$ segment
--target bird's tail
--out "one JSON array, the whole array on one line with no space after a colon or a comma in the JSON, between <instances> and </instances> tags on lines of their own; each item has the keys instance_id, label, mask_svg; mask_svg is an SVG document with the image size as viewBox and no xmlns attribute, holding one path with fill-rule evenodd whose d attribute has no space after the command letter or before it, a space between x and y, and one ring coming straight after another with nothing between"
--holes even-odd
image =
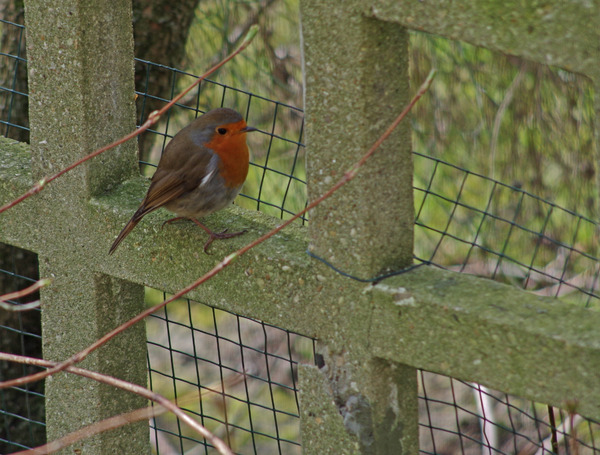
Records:
<instances>
[{"instance_id":1,"label":"bird's tail","mask_svg":"<svg viewBox=\"0 0 600 455\"><path fill-rule=\"evenodd\" d=\"M109 255L111 255L122 241L134 228L138 223L141 220L142 216L137 216L138 214L137 211L134 215L125 226L119 234L112 245L109 250Z\"/></svg>"}]
</instances>

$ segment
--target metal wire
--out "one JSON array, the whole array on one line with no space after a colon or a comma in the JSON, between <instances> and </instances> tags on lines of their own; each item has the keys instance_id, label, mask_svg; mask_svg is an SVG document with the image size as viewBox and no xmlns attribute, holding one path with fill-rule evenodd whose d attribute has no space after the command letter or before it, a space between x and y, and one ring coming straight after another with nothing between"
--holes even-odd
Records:
<instances>
[{"instance_id":1,"label":"metal wire","mask_svg":"<svg viewBox=\"0 0 600 455\"><path fill-rule=\"evenodd\" d=\"M553 431L558 439L560 453L586 453L595 454L600 452L595 440L600 430L600 422L585 418L558 409L554 429L550 424L550 420L547 406L511 396L476 385L430 372L419 371L420 389L419 399L422 412L420 421L421 443L420 453L425 454L447 453L474 454L533 454L552 453L550 444Z\"/></svg>"},{"instance_id":2,"label":"metal wire","mask_svg":"<svg viewBox=\"0 0 600 455\"><path fill-rule=\"evenodd\" d=\"M0 51L0 126L0 134L22 140L27 139L29 130L27 118L22 116L20 111L27 108L28 99L27 88L27 61L22 55L25 51L24 43L25 27L16 23L0 19L0 36L10 42L10 52Z\"/></svg>"},{"instance_id":3,"label":"metal wire","mask_svg":"<svg viewBox=\"0 0 600 455\"><path fill-rule=\"evenodd\" d=\"M7 389L0 389L0 453L9 453L43 443L45 437L43 383L35 383ZM40 309L35 309L27 312L3 314L0 320L0 350L27 356L41 357L42 345L40 326ZM33 272L37 272L37 263L30 253L11 246L0 244L0 295L21 289L36 281L37 276L30 276ZM0 380L11 379L39 371L39 369L29 366L0 361ZM18 301L8 301L13 304L26 303L22 298ZM34 299L38 296L29 296L28 299Z\"/></svg>"},{"instance_id":4,"label":"metal wire","mask_svg":"<svg viewBox=\"0 0 600 455\"><path fill-rule=\"evenodd\" d=\"M600 304L599 258L589 252L597 250L597 239L594 234L599 227L597 222L520 189L469 171L437 158L414 153L417 167L427 161L430 170L419 176L415 185L416 210L415 239L417 260L432 263L448 269L484 276L509 283L542 295L548 295L579 303L586 307ZM557 238L549 233L551 224L564 227L567 238ZM454 187L438 175L448 176L450 172L457 183ZM536 216L523 216L524 212L540 214ZM449 251L459 252L451 257Z\"/></svg>"},{"instance_id":5,"label":"metal wire","mask_svg":"<svg viewBox=\"0 0 600 455\"><path fill-rule=\"evenodd\" d=\"M217 433L237 453L250 454L273 453L300 453L296 370L298 362L312 362L314 358L314 340L264 323L188 300L179 300L163 312L153 315L148 322L148 358L151 388L188 404L181 405L185 410L198 417L207 428ZM177 443L182 453L201 444L208 451L210 444L187 431L169 416L155 418L152 427L158 454ZM194 397L190 403L185 399L186 395ZM149 291L150 299L155 291Z\"/></svg>"}]
</instances>

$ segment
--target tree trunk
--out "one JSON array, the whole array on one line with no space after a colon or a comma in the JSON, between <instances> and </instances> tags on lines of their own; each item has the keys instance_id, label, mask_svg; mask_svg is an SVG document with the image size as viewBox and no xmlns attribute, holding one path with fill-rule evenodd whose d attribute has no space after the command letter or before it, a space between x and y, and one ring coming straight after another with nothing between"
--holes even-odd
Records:
<instances>
[{"instance_id":1,"label":"tree trunk","mask_svg":"<svg viewBox=\"0 0 600 455\"><path fill-rule=\"evenodd\" d=\"M195 10L200 0L133 0L133 11L135 51L136 58L147 61L154 62L170 67L181 67L185 54L185 46ZM151 112L164 106L165 102L155 98L171 100L172 76L171 71L136 61L135 81L136 91L143 95L137 98L138 123L141 124ZM139 141L140 157L144 160L155 134L142 134Z\"/></svg>"}]
</instances>

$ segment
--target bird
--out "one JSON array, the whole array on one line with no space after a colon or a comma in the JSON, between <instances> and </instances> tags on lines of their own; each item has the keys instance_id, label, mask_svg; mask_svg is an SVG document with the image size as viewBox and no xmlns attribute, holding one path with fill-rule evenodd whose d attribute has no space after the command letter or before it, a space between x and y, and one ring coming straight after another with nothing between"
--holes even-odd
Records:
<instances>
[{"instance_id":1,"label":"bird","mask_svg":"<svg viewBox=\"0 0 600 455\"><path fill-rule=\"evenodd\" d=\"M234 237L243 234L246 230L227 234L227 230L215 233L196 219L223 209L231 203L239 193L247 176L249 165L249 153L245 134L258 129L247 125L243 117L233 109L225 108L218 108L209 111L197 118L177 133L164 150L146 195L139 207L117 237L109 250L109 254L113 253L121 242L147 214L163 206L178 216L167 221L163 225L179 219L190 219L210 235L204 246L204 253L214 240Z\"/></svg>"}]
</instances>

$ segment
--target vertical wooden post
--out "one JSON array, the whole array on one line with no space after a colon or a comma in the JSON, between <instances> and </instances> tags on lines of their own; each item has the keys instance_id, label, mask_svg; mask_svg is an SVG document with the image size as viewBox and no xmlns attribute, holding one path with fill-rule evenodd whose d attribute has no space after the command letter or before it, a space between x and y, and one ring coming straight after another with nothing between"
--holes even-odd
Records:
<instances>
[{"instance_id":1,"label":"vertical wooden post","mask_svg":"<svg viewBox=\"0 0 600 455\"><path fill-rule=\"evenodd\" d=\"M395 118L408 101L408 35L403 27L366 17L362 1L337 3L314 0L303 0L301 6L304 54L305 110L309 199L313 199L331 186L359 159ZM331 339L322 339L318 348L325 362L320 370L301 368L302 426L302 442L305 453L413 454L418 451L417 377L415 369L373 357L368 350L368 316L371 302L358 289L352 302L337 302L338 288L355 287L356 283L340 275L330 274L323 283L322 304L335 319L338 333L331 333ZM357 277L369 279L389 270L398 270L412 263L413 241L412 157L409 123L405 122L386 142L352 182L310 214L311 251L340 269Z\"/></svg>"},{"instance_id":2,"label":"vertical wooden post","mask_svg":"<svg viewBox=\"0 0 600 455\"><path fill-rule=\"evenodd\" d=\"M53 174L72 162L135 128L133 72L133 44L130 0L96 1L57 0L52 2L29 0L26 4L26 16L29 74L32 169L35 180ZM143 308L143 287L95 272L86 259L93 233L103 227L89 223L95 209L89 203L90 197L101 193L137 172L136 145L132 142L93 160L49 185L36 199L37 227L41 233L39 259L41 276L54 278L53 286L42 292L42 317L44 357L51 360L62 360L83 348ZM145 405L144 399L65 373L61 373L46 380L47 439L51 440L110 416ZM146 385L146 357L145 326L139 325L91 355L81 366L140 384ZM79 450L87 454L125 453L130 454L148 454L149 438L147 423L138 424L82 441L67 451ZM70 242L55 242L66 237Z\"/></svg>"}]
</instances>

